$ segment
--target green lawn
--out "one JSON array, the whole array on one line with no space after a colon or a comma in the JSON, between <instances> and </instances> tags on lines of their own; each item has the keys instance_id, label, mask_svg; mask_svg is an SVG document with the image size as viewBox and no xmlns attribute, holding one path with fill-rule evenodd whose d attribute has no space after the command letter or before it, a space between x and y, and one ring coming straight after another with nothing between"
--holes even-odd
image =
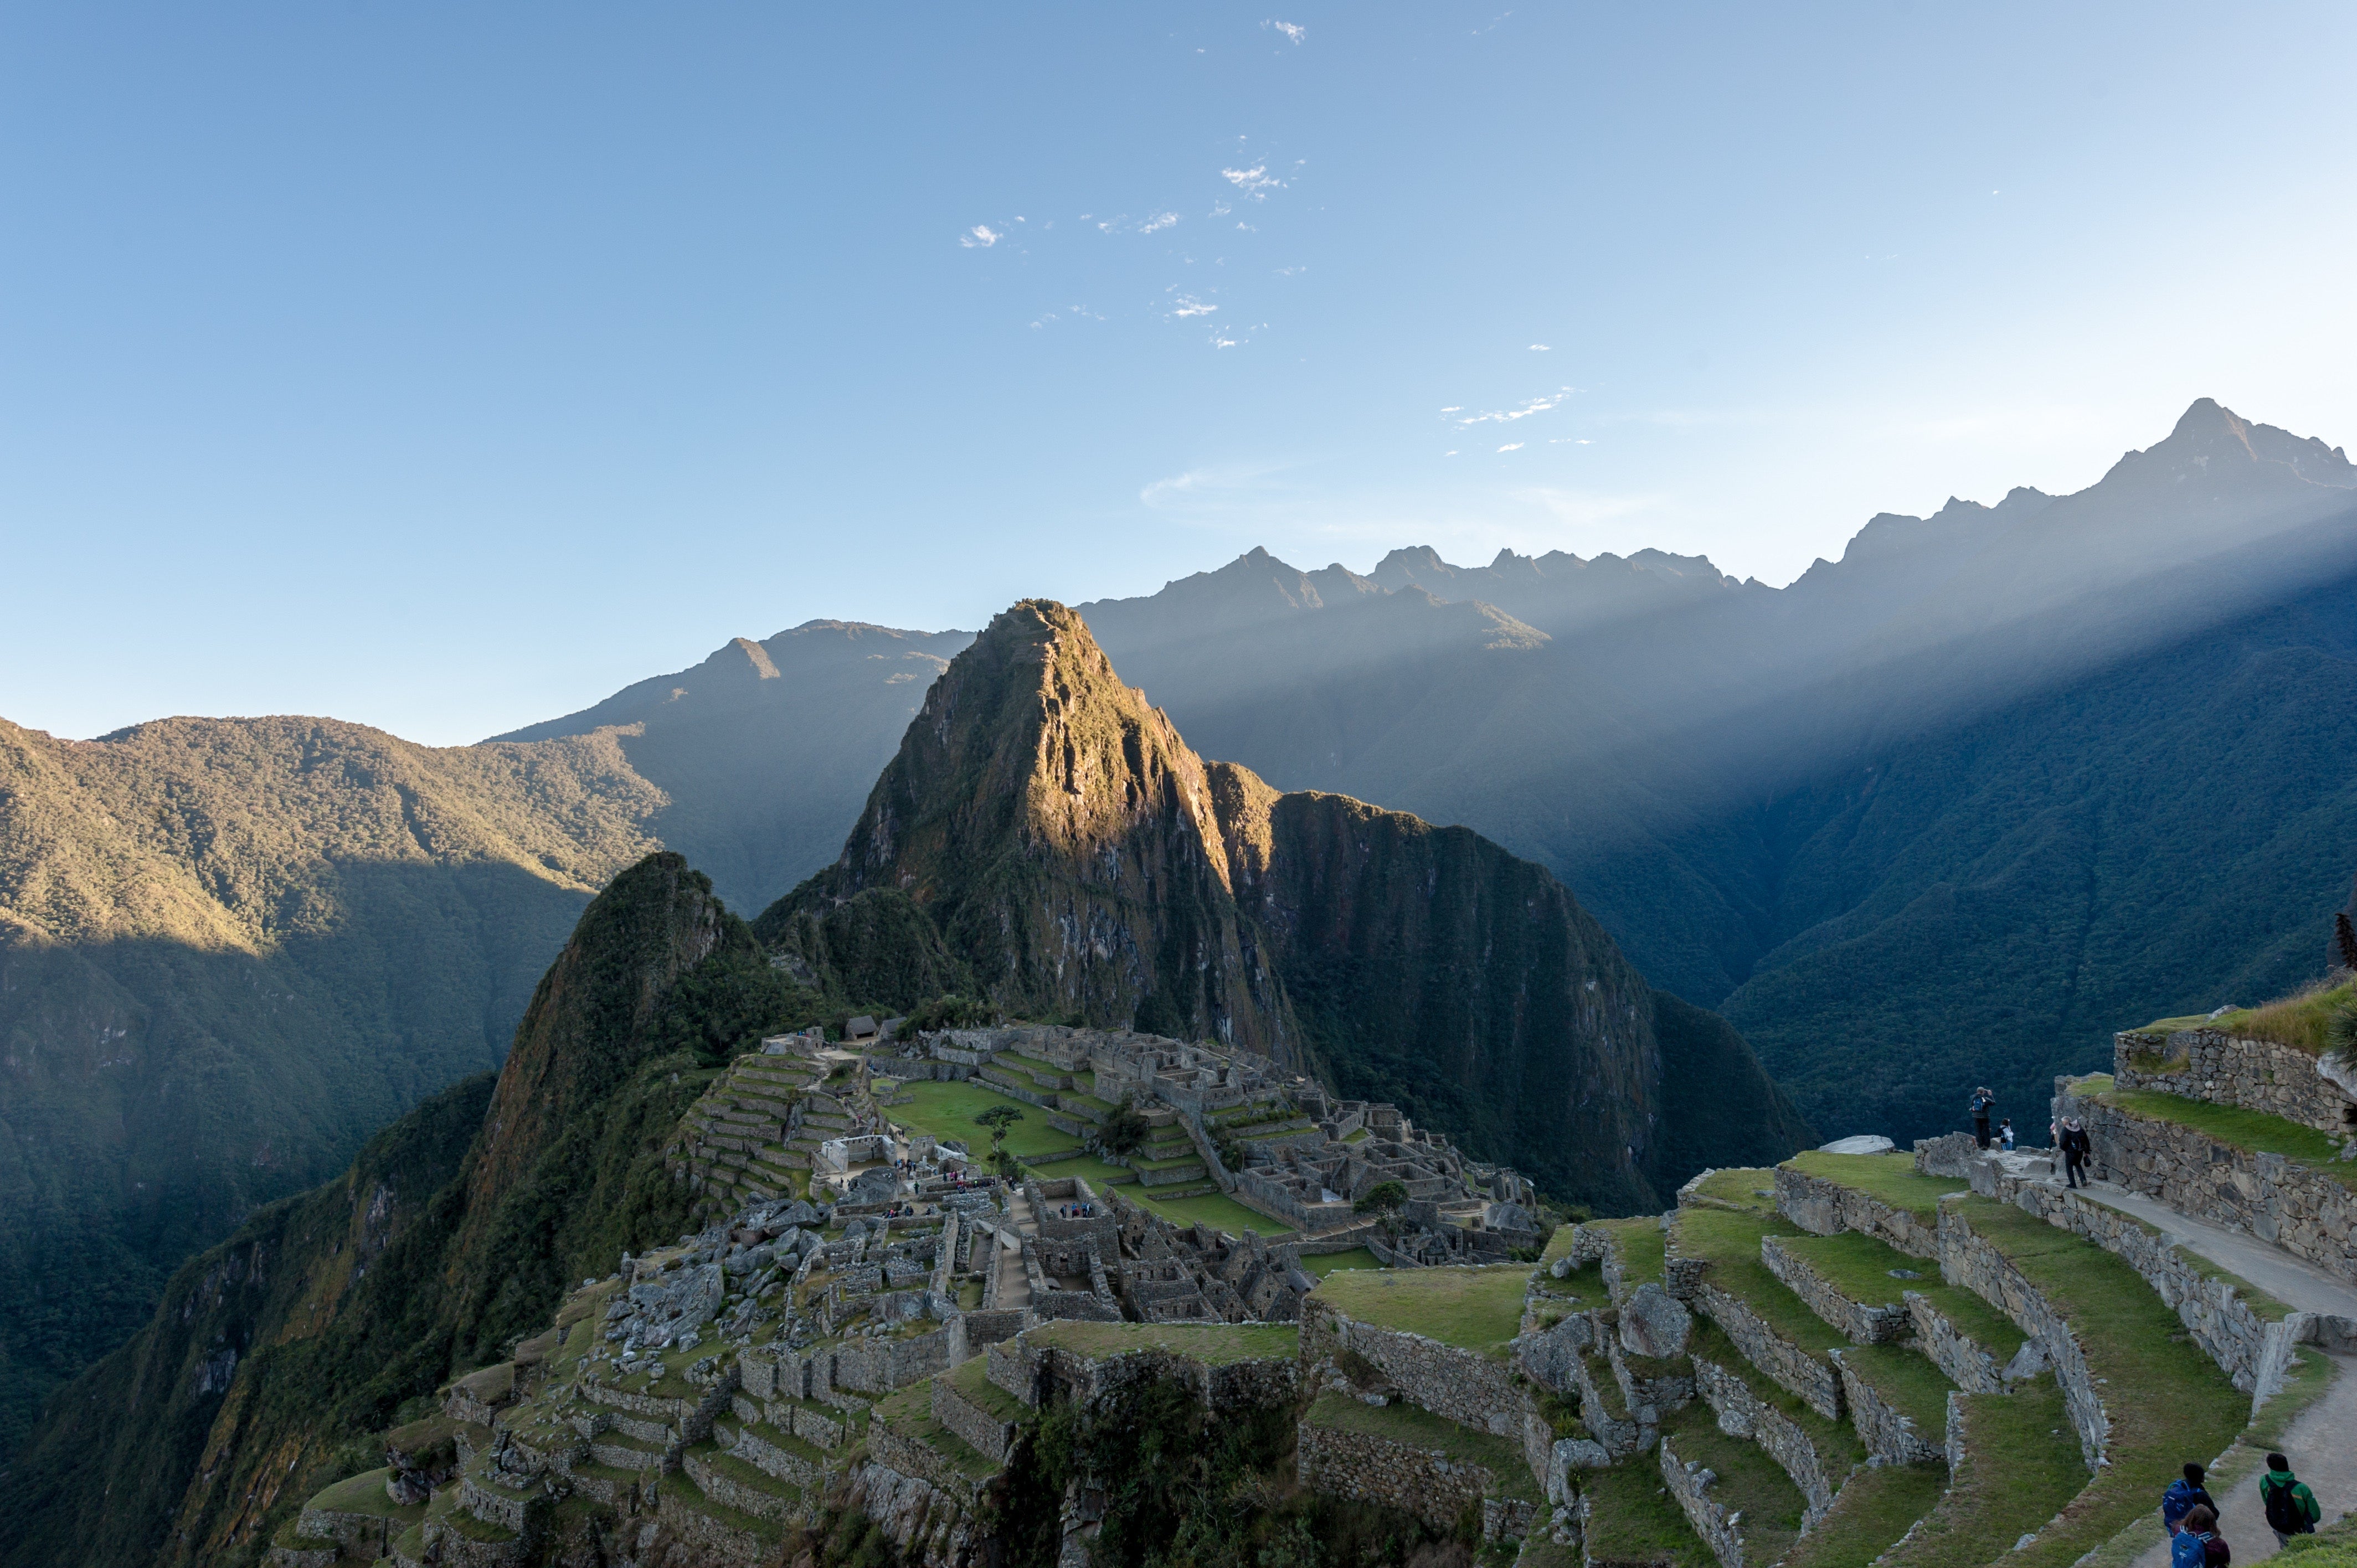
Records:
<instances>
[{"instance_id":1,"label":"green lawn","mask_svg":"<svg viewBox=\"0 0 2357 1568\"><path fill-rule=\"evenodd\" d=\"M1150 1188L1138 1186L1123 1188L1123 1195L1171 1222L1181 1226L1201 1223L1239 1238L1248 1230L1268 1240L1294 1234L1292 1229L1279 1220L1251 1208L1225 1195L1214 1192L1190 1197L1161 1198L1155 1197Z\"/></svg>"},{"instance_id":2,"label":"green lawn","mask_svg":"<svg viewBox=\"0 0 2357 1568\"><path fill-rule=\"evenodd\" d=\"M1751 1365L1717 1324L1696 1315L1689 1354L1720 1366L1745 1383L1754 1396L1799 1425L1809 1438L1830 1477L1837 1478L1867 1459L1867 1452L1853 1423L1846 1419L1831 1420L1820 1414L1804 1401Z\"/></svg>"},{"instance_id":3,"label":"green lawn","mask_svg":"<svg viewBox=\"0 0 2357 1568\"><path fill-rule=\"evenodd\" d=\"M1026 1162L1036 1162L1060 1154L1082 1152L1079 1141L1049 1126L1045 1112L974 1081L918 1081L908 1086L909 1102L888 1108L890 1120L939 1139L960 1141L977 1155L986 1155L990 1144L989 1132L974 1123L973 1117L986 1109L1013 1105L1026 1118L1008 1130L1005 1147Z\"/></svg>"},{"instance_id":4,"label":"green lawn","mask_svg":"<svg viewBox=\"0 0 2357 1568\"><path fill-rule=\"evenodd\" d=\"M1695 1190L1699 1197L1738 1208L1764 1212L1774 1209L1773 1172L1768 1168L1738 1168L1717 1169L1704 1179Z\"/></svg>"},{"instance_id":5,"label":"green lawn","mask_svg":"<svg viewBox=\"0 0 2357 1568\"><path fill-rule=\"evenodd\" d=\"M1607 1469L1574 1472L1577 1487L1591 1505L1591 1521L1587 1541L1588 1555L1598 1563L1660 1564L1663 1568L1718 1568L1717 1560L1694 1531L1674 1498L1669 1497L1655 1455L1649 1451Z\"/></svg>"},{"instance_id":6,"label":"green lawn","mask_svg":"<svg viewBox=\"0 0 2357 1568\"><path fill-rule=\"evenodd\" d=\"M1900 1539L1914 1522L1934 1508L1948 1482L1947 1467L1940 1463L1907 1466L1881 1466L1856 1470L1840 1487L1831 1511L1784 1561L1782 1568L1866 1568Z\"/></svg>"},{"instance_id":7,"label":"green lawn","mask_svg":"<svg viewBox=\"0 0 2357 1568\"><path fill-rule=\"evenodd\" d=\"M1746 1563L1772 1563L1779 1562L1799 1536L1806 1499L1774 1459L1755 1442L1722 1434L1707 1406L1698 1401L1663 1423L1663 1434L1682 1463L1700 1462L1717 1474L1718 1479L1706 1495L1722 1507L1742 1513L1738 1527L1744 1539Z\"/></svg>"},{"instance_id":8,"label":"green lawn","mask_svg":"<svg viewBox=\"0 0 2357 1568\"><path fill-rule=\"evenodd\" d=\"M2245 1423L2249 1402L2187 1335L2174 1314L2124 1261L2008 1205L1973 1196L1957 1201L1958 1210L1976 1232L2000 1250L2072 1326L2093 1377L2104 1380L2103 1401L2113 1425L2109 1466L2071 1502L2064 1517L2027 1551L2007 1561L2010 1568L2063 1568L2123 1529L2157 1496L2189 1455L2222 1453Z\"/></svg>"},{"instance_id":9,"label":"green lawn","mask_svg":"<svg viewBox=\"0 0 2357 1568\"><path fill-rule=\"evenodd\" d=\"M1680 1256L1708 1259L1705 1281L1744 1302L1770 1329L1803 1349L1821 1356L1827 1349L1849 1343L1842 1334L1826 1325L1766 1268L1760 1256L1760 1240L1765 1233L1789 1237L1803 1234L1779 1218L1711 1208L1692 1208L1682 1213L1676 1225Z\"/></svg>"},{"instance_id":10,"label":"green lawn","mask_svg":"<svg viewBox=\"0 0 2357 1568\"><path fill-rule=\"evenodd\" d=\"M1291 1359L1299 1354L1299 1334L1297 1325L1262 1323L1234 1325L1103 1323L1058 1319L1027 1331L1027 1343L1052 1346L1090 1358L1103 1358L1146 1348L1160 1349L1214 1366L1253 1359Z\"/></svg>"},{"instance_id":11,"label":"green lawn","mask_svg":"<svg viewBox=\"0 0 2357 1568\"><path fill-rule=\"evenodd\" d=\"M1936 1448L1943 1440L1945 1429L1946 1396L1953 1387L1924 1354L1893 1344L1843 1347L1840 1359L1889 1405L1914 1421L1919 1435Z\"/></svg>"},{"instance_id":12,"label":"green lawn","mask_svg":"<svg viewBox=\"0 0 2357 1568\"><path fill-rule=\"evenodd\" d=\"M1355 1321L1420 1335L1502 1360L1520 1326L1524 1296L1534 1272L1530 1264L1340 1272L1329 1275L1314 1294Z\"/></svg>"},{"instance_id":13,"label":"green lawn","mask_svg":"<svg viewBox=\"0 0 2357 1568\"><path fill-rule=\"evenodd\" d=\"M1914 1170L1911 1155L1895 1153L1875 1155L1847 1155L1812 1151L1800 1154L1786 1163L1792 1168L1851 1187L1904 1211L1928 1226L1935 1222L1938 1198L1950 1193L1969 1190L1969 1183L1960 1179L1921 1176Z\"/></svg>"},{"instance_id":14,"label":"green lawn","mask_svg":"<svg viewBox=\"0 0 2357 1568\"><path fill-rule=\"evenodd\" d=\"M1360 1247L1342 1251L1320 1254L1303 1254L1300 1261L1304 1272L1321 1279L1338 1270L1379 1269L1383 1266L1367 1248Z\"/></svg>"},{"instance_id":15,"label":"green lawn","mask_svg":"<svg viewBox=\"0 0 2357 1568\"><path fill-rule=\"evenodd\" d=\"M1540 1259L1542 1268L1549 1266L1570 1251L1577 1240L1577 1225L1564 1224L1556 1227L1550 1235Z\"/></svg>"},{"instance_id":16,"label":"green lawn","mask_svg":"<svg viewBox=\"0 0 2357 1568\"><path fill-rule=\"evenodd\" d=\"M339 1481L310 1498L306 1507L321 1510L359 1514L415 1522L425 1518L425 1505L399 1506L393 1503L384 1488L391 1471L380 1467Z\"/></svg>"},{"instance_id":17,"label":"green lawn","mask_svg":"<svg viewBox=\"0 0 2357 1568\"><path fill-rule=\"evenodd\" d=\"M1307 1424L1385 1439L1421 1452L1444 1451L1452 1463L1478 1465L1491 1473L1497 1495L1541 1503L1544 1498L1518 1444L1458 1424L1403 1401L1374 1407L1347 1394L1329 1392L1319 1395L1304 1418Z\"/></svg>"},{"instance_id":18,"label":"green lawn","mask_svg":"<svg viewBox=\"0 0 2357 1568\"><path fill-rule=\"evenodd\" d=\"M2295 1159L2352 1187L2357 1187L2357 1163L2340 1161L2338 1149L2324 1132L2266 1112L2153 1091L2097 1089L2095 1077L2080 1080L2078 1090L2138 1119L2180 1124L2246 1152L2274 1154Z\"/></svg>"},{"instance_id":19,"label":"green lawn","mask_svg":"<svg viewBox=\"0 0 2357 1568\"><path fill-rule=\"evenodd\" d=\"M2096 1541L2078 1541L2069 1530L2047 1530L2049 1521L2089 1487L2089 1477L2059 1388L2050 1374L2017 1387L2013 1393L1966 1396L1969 1452L1952 1488L1930 1511L1911 1540L1884 1560L1889 1568L1961 1568L1980 1563L2072 1563ZM2134 1502L2138 1509L2153 1507L2166 1478L2137 1488ZM2024 1553L2008 1552L2015 1540L2033 1531L2040 1537ZM2191 1439L2184 1451L2197 1451ZM2216 1453L2220 1444L2201 1451Z\"/></svg>"},{"instance_id":20,"label":"green lawn","mask_svg":"<svg viewBox=\"0 0 2357 1568\"><path fill-rule=\"evenodd\" d=\"M1110 1187L1122 1186L1128 1189L1127 1196L1136 1196L1137 1173L1125 1167L1114 1165L1094 1155L1081 1153L1066 1158L1028 1161L1034 1175L1043 1178L1078 1177L1086 1181L1101 1197Z\"/></svg>"},{"instance_id":21,"label":"green lawn","mask_svg":"<svg viewBox=\"0 0 2357 1568\"><path fill-rule=\"evenodd\" d=\"M1876 1239L1853 1231L1834 1236L1786 1238L1781 1244L1824 1276L1845 1297L1866 1305L1900 1305L1904 1292L1922 1294L1964 1334L2002 1363L2009 1360L2026 1337L2016 1325L1972 1292L1943 1282L1935 1262L1913 1258ZM1897 1278L1892 1270L1914 1273L1916 1278Z\"/></svg>"},{"instance_id":22,"label":"green lawn","mask_svg":"<svg viewBox=\"0 0 2357 1568\"><path fill-rule=\"evenodd\" d=\"M1667 1234L1660 1227L1658 1216L1640 1216L1591 1222L1612 1235L1619 1256L1624 1286L1630 1290L1648 1282L1658 1283L1663 1279Z\"/></svg>"}]
</instances>

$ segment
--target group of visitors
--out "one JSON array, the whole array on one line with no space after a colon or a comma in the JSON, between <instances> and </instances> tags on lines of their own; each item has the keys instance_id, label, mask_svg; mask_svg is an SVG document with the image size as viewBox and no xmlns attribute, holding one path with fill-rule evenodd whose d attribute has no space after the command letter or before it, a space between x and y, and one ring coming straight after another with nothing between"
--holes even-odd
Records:
<instances>
[{"instance_id":1,"label":"group of visitors","mask_svg":"<svg viewBox=\"0 0 2357 1568\"><path fill-rule=\"evenodd\" d=\"M2077 1117L2067 1117L2050 1122L2050 1148L2062 1158L2067 1185L2073 1188L2085 1185L2083 1177L2092 1157L2092 1140ZM1985 1152L1994 1145L2007 1153L2016 1151L2016 1133L2010 1118L2002 1119L1993 1133L1991 1120L1996 1097L1986 1086L1974 1089L1968 1104L1976 1144Z\"/></svg>"},{"instance_id":2,"label":"group of visitors","mask_svg":"<svg viewBox=\"0 0 2357 1568\"><path fill-rule=\"evenodd\" d=\"M2232 1563L2231 1550L2219 1531L2219 1509L2204 1487L2205 1467L2198 1463L2187 1463L2181 1478L2170 1484L2161 1501L2161 1520L2171 1539L2170 1568L2212 1568ZM2313 1533L2322 1513L2311 1490L2295 1476L2285 1455L2274 1453L2267 1455L2268 1470L2258 1485L2266 1522L2281 1546L2288 1546L2292 1536Z\"/></svg>"},{"instance_id":3,"label":"group of visitors","mask_svg":"<svg viewBox=\"0 0 2357 1568\"><path fill-rule=\"evenodd\" d=\"M1083 1219L1095 1217L1096 1206L1093 1202L1065 1204L1059 1208L1058 1217L1061 1219Z\"/></svg>"}]
</instances>

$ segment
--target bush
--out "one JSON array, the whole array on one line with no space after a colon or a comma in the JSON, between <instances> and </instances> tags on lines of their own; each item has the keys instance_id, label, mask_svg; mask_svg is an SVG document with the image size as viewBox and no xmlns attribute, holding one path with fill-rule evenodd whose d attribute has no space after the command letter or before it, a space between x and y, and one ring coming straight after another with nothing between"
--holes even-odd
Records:
<instances>
[{"instance_id":1,"label":"bush","mask_svg":"<svg viewBox=\"0 0 2357 1568\"><path fill-rule=\"evenodd\" d=\"M1379 1183L1353 1203L1353 1213L1383 1216L1394 1214L1405 1206L1409 1196L1405 1184L1394 1179Z\"/></svg>"}]
</instances>

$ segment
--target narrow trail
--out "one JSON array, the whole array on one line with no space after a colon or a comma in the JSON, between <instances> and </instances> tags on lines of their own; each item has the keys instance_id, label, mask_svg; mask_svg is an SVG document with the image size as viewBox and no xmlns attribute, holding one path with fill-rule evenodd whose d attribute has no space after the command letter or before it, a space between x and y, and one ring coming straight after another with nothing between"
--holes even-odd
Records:
<instances>
[{"instance_id":1,"label":"narrow trail","mask_svg":"<svg viewBox=\"0 0 2357 1568\"><path fill-rule=\"evenodd\" d=\"M2092 1183L2083 1189L2090 1198L2157 1226L2167 1239L2231 1271L2296 1309L2357 1318L2357 1288L2264 1241L2188 1216L2111 1183ZM2298 1419L2284 1438L2281 1450L2317 1497L2327 1524L2357 1506L2357 1359L2335 1357L2339 1370L2327 1392ZM2239 1564L2265 1561L2278 1554L2277 1541L2266 1523L2257 1493L2262 1464L2219 1498L2222 1533ZM2135 1561L2134 1568L2169 1568L2169 1547L2163 1541ZM2190 1455L2186 1458L2205 1461L2210 1456ZM2152 1505L2158 1509L2158 1486Z\"/></svg>"}]
</instances>

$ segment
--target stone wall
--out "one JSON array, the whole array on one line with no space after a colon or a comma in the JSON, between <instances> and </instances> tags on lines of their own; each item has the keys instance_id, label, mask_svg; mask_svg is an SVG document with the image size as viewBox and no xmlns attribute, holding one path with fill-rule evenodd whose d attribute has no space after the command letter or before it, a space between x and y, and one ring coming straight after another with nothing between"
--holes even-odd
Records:
<instances>
[{"instance_id":1,"label":"stone wall","mask_svg":"<svg viewBox=\"0 0 2357 1568\"><path fill-rule=\"evenodd\" d=\"M1660 1466L1668 1488L1695 1530L1725 1568L1746 1568L1744 1543L1734 1514L1709 1496L1708 1487L1715 1477L1697 1463L1690 1464L1677 1458L1672 1440L1665 1437L1659 1445Z\"/></svg>"},{"instance_id":2,"label":"stone wall","mask_svg":"<svg viewBox=\"0 0 2357 1568\"><path fill-rule=\"evenodd\" d=\"M1342 1431L1305 1421L1297 1425L1297 1466L1300 1484L1312 1490L1353 1500L1372 1502L1410 1511L1438 1530L1448 1530L1469 1511L1480 1515L1484 1540L1514 1539L1527 1533L1534 1511L1529 1503L1491 1497L1501 1480L1489 1468L1368 1434Z\"/></svg>"},{"instance_id":3,"label":"stone wall","mask_svg":"<svg viewBox=\"0 0 2357 1568\"><path fill-rule=\"evenodd\" d=\"M1760 1398L1739 1375L1697 1356L1692 1361L1697 1391L1715 1413L1722 1433L1756 1442L1783 1469L1804 1498L1803 1530L1813 1529L1832 1506L1838 1483L1826 1472L1814 1445L1805 1431L1778 1409Z\"/></svg>"},{"instance_id":4,"label":"stone wall","mask_svg":"<svg viewBox=\"0 0 2357 1568\"><path fill-rule=\"evenodd\" d=\"M683 1466L689 1478L712 1501L759 1519L783 1521L802 1516L808 1506L794 1504L783 1496L743 1485L712 1464L697 1450L691 1448L682 1455Z\"/></svg>"},{"instance_id":5,"label":"stone wall","mask_svg":"<svg viewBox=\"0 0 2357 1568\"><path fill-rule=\"evenodd\" d=\"M1604 1343L1609 1367L1627 1410L1641 1424L1657 1426L1663 1415L1686 1407L1695 1395L1695 1383L1691 1367L1684 1354L1658 1359L1628 1352L1619 1336L1606 1336Z\"/></svg>"},{"instance_id":6,"label":"stone wall","mask_svg":"<svg viewBox=\"0 0 2357 1568\"><path fill-rule=\"evenodd\" d=\"M696 1549L695 1560L735 1568L750 1568L763 1554L765 1543L752 1532L734 1528L716 1517L693 1509L677 1496L677 1488L667 1482L661 1489L655 1511L662 1531L672 1541L690 1544Z\"/></svg>"},{"instance_id":7,"label":"stone wall","mask_svg":"<svg viewBox=\"0 0 2357 1568\"><path fill-rule=\"evenodd\" d=\"M2277 1155L2251 1153L2214 1141L2192 1128L2173 1122L2151 1121L2068 1091L2072 1079L2057 1079L2056 1114L2079 1116L2090 1133L2094 1172L2193 1218L2258 1236L2344 1280L2357 1283L2357 1195L2333 1176Z\"/></svg>"},{"instance_id":8,"label":"stone wall","mask_svg":"<svg viewBox=\"0 0 2357 1568\"><path fill-rule=\"evenodd\" d=\"M1820 1318L1857 1344L1885 1343L1902 1337L1912 1325L1903 1302L1870 1306L1853 1301L1833 1285L1801 1254L1786 1247L1778 1236L1762 1237L1761 1252L1763 1264Z\"/></svg>"},{"instance_id":9,"label":"stone wall","mask_svg":"<svg viewBox=\"0 0 2357 1568\"><path fill-rule=\"evenodd\" d=\"M1016 1444L1018 1428L1015 1422L1000 1419L959 1391L947 1377L934 1379L931 1386L931 1412L943 1427L978 1452L1001 1466L1007 1462Z\"/></svg>"},{"instance_id":10,"label":"stone wall","mask_svg":"<svg viewBox=\"0 0 2357 1568\"><path fill-rule=\"evenodd\" d=\"M968 1506L976 1499L975 1483L933 1447L895 1434L883 1420L870 1422L866 1443L870 1459L903 1475L920 1480Z\"/></svg>"},{"instance_id":11,"label":"stone wall","mask_svg":"<svg viewBox=\"0 0 2357 1568\"><path fill-rule=\"evenodd\" d=\"M2114 1076L2118 1088L2151 1090L2196 1100L2257 1110L2333 1133L2350 1131L2357 1102L2318 1070L2318 1058L2305 1050L2271 1041L2235 1036L2213 1028L2175 1031L2165 1038L2130 1031L2115 1036Z\"/></svg>"},{"instance_id":12,"label":"stone wall","mask_svg":"<svg viewBox=\"0 0 2357 1568\"><path fill-rule=\"evenodd\" d=\"M1828 1353L1841 1378L1845 1400L1854 1425L1871 1455L1881 1462L1904 1464L1936 1460L1942 1457L1943 1448L1910 1418L1881 1399L1877 1391L1850 1366L1838 1348Z\"/></svg>"},{"instance_id":13,"label":"stone wall","mask_svg":"<svg viewBox=\"0 0 2357 1568\"><path fill-rule=\"evenodd\" d=\"M936 1331L905 1338L881 1338L844 1343L833 1350L830 1387L866 1394L888 1393L948 1368L949 1336L946 1330Z\"/></svg>"},{"instance_id":14,"label":"stone wall","mask_svg":"<svg viewBox=\"0 0 2357 1568\"><path fill-rule=\"evenodd\" d=\"M2091 1470L2106 1456L2110 1426L2080 1346L2067 1323L1997 1249L1973 1232L1967 1220L1953 1202L1940 1209L1943 1278L1969 1289L2003 1312L2039 1345L2055 1371L2086 1461Z\"/></svg>"},{"instance_id":15,"label":"stone wall","mask_svg":"<svg viewBox=\"0 0 2357 1568\"><path fill-rule=\"evenodd\" d=\"M1937 1255L1937 1227L1924 1224L1910 1213L1851 1187L1789 1167L1778 1167L1774 1173L1777 1208L1790 1222L1818 1236L1854 1230L1880 1240L1900 1251L1921 1259L1934 1260Z\"/></svg>"},{"instance_id":16,"label":"stone wall","mask_svg":"<svg viewBox=\"0 0 2357 1568\"><path fill-rule=\"evenodd\" d=\"M1695 1292L1695 1305L1722 1328L1749 1362L1831 1421L1841 1418L1841 1384L1830 1365L1780 1337L1738 1299L1705 1282Z\"/></svg>"},{"instance_id":17,"label":"stone wall","mask_svg":"<svg viewBox=\"0 0 2357 1568\"><path fill-rule=\"evenodd\" d=\"M1316 1363L1348 1348L1369 1360L1412 1402L1438 1415L1503 1437L1519 1435L1530 1397L1517 1383L1513 1366L1415 1334L1383 1328L1348 1319L1326 1301L1313 1295L1304 1301L1300 1345L1303 1363Z\"/></svg>"},{"instance_id":18,"label":"stone wall","mask_svg":"<svg viewBox=\"0 0 2357 1568\"><path fill-rule=\"evenodd\" d=\"M1920 1348L1950 1381L1968 1393L2002 1393L2007 1385L2005 1370L1988 1351L1962 1332L1921 1292L1903 1293Z\"/></svg>"},{"instance_id":19,"label":"stone wall","mask_svg":"<svg viewBox=\"0 0 2357 1568\"><path fill-rule=\"evenodd\" d=\"M1954 1178L1969 1176L1971 1166L1983 1154L1971 1133L1953 1133L1928 1139L1916 1140L1913 1146L1913 1161L1917 1174Z\"/></svg>"}]
</instances>

